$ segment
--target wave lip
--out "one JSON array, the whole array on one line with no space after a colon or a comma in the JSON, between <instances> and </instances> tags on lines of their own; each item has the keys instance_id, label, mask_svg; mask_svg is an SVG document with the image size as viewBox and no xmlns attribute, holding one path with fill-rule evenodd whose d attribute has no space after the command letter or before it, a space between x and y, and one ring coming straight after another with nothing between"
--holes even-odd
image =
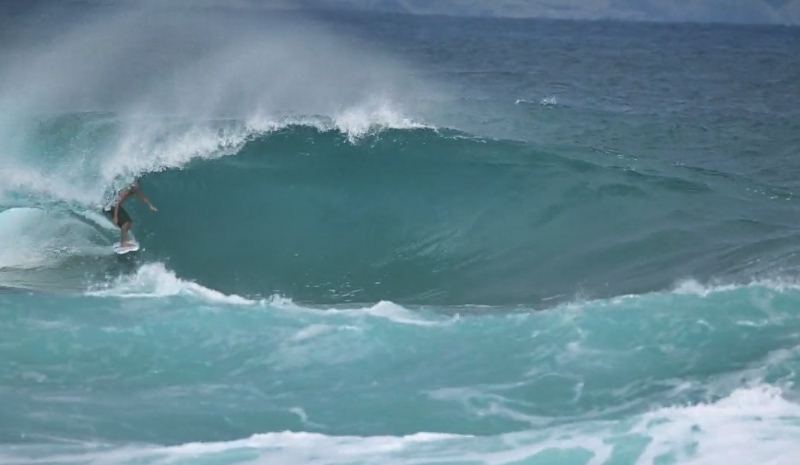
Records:
<instances>
[{"instance_id":1,"label":"wave lip","mask_svg":"<svg viewBox=\"0 0 800 465\"><path fill-rule=\"evenodd\" d=\"M0 170L0 203L19 195L54 203L74 203L94 207L107 202L111 192L129 183L132 177L181 168L196 160L211 160L237 154L250 142L293 127L311 127L321 132L338 131L345 135L348 142L355 144L363 137L389 129L437 129L407 116L388 100L373 100L363 104L346 107L331 115L281 115L257 114L242 120L218 119L195 120L182 118L163 118L85 113L58 115L42 120L31 120L17 128L27 142L14 154L4 156L5 169ZM65 146L52 133L60 134L65 138L78 140ZM59 153L58 158L54 160L49 152ZM42 144L53 146L41 148Z\"/></svg>"}]
</instances>

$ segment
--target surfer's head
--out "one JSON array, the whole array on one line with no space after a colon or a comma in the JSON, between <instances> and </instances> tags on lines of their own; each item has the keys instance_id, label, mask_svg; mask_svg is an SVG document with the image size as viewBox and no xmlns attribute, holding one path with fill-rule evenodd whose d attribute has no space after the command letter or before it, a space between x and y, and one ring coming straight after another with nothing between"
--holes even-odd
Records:
<instances>
[{"instance_id":1,"label":"surfer's head","mask_svg":"<svg viewBox=\"0 0 800 465\"><path fill-rule=\"evenodd\" d=\"M140 187L139 181L141 179L138 177L136 177L131 183L128 188L128 190L137 191Z\"/></svg>"}]
</instances>

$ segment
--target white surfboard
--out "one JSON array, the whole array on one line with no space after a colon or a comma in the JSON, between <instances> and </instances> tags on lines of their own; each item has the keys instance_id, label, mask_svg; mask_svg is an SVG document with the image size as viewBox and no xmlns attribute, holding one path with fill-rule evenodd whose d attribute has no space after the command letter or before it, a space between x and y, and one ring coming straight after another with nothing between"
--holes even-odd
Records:
<instances>
[{"instance_id":1,"label":"white surfboard","mask_svg":"<svg viewBox=\"0 0 800 465\"><path fill-rule=\"evenodd\" d=\"M138 251L140 248L139 243L130 239L125 247L121 247L120 242L117 242L112 245L114 252L121 255L126 253Z\"/></svg>"}]
</instances>

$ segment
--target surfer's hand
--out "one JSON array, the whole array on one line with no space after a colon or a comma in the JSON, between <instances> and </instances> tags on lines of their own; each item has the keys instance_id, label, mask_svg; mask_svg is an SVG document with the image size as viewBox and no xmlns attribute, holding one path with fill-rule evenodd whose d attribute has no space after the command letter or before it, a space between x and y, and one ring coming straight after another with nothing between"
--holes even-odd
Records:
<instances>
[{"instance_id":1,"label":"surfer's hand","mask_svg":"<svg viewBox=\"0 0 800 465\"><path fill-rule=\"evenodd\" d=\"M150 205L150 209L153 211L158 211L156 207L152 205Z\"/></svg>"}]
</instances>

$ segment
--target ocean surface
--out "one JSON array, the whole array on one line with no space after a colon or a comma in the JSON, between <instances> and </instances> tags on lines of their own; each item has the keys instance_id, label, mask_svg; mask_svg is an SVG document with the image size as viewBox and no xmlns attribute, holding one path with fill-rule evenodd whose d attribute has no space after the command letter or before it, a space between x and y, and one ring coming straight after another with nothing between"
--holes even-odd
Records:
<instances>
[{"instance_id":1,"label":"ocean surface","mask_svg":"<svg viewBox=\"0 0 800 465\"><path fill-rule=\"evenodd\" d=\"M800 28L475 19L344 13L296 13L164 3L94 6L48 3L5 5L0 44L0 464L284 464L545 465L798 464L800 441ZM134 198L126 202L142 252L119 257L110 250L119 233L99 211L105 202L136 175L157 213Z\"/></svg>"}]
</instances>

